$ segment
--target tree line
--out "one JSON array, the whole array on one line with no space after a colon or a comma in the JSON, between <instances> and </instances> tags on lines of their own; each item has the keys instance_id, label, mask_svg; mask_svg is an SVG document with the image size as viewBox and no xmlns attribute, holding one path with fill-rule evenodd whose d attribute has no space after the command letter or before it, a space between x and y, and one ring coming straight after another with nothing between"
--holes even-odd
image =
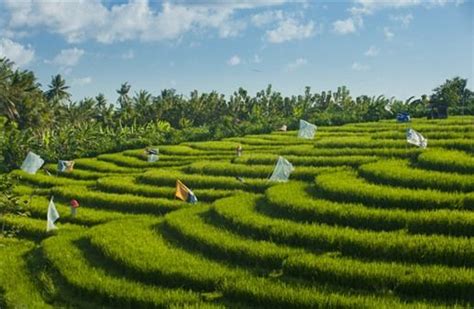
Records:
<instances>
[{"instance_id":1,"label":"tree line","mask_svg":"<svg viewBox=\"0 0 474 309\"><path fill-rule=\"evenodd\" d=\"M284 96L270 85L252 96L245 89L240 88L228 97L215 91L203 94L194 89L188 97L178 93L173 89L165 89L156 95L142 89L131 94L131 85L125 82L116 90L118 98L115 104L108 102L103 94L73 102L66 80L59 74L52 77L50 83L44 91L32 71L15 69L12 62L3 57L0 62L0 165L5 169L17 168L29 150L35 151L47 160L70 159L129 148L194 140L209 140L238 135L269 132L285 124L291 129L297 128L299 118L320 125L336 125L392 118L399 112L408 112L413 117L445 115L447 110L451 114L474 114L474 93L467 88L467 80L459 77L452 78L433 90L432 95L424 95L419 98L412 97L406 100L399 100L393 97L363 95L353 98L346 86L338 87L336 91L312 92L310 87L306 87L304 93L299 95Z\"/></svg>"}]
</instances>

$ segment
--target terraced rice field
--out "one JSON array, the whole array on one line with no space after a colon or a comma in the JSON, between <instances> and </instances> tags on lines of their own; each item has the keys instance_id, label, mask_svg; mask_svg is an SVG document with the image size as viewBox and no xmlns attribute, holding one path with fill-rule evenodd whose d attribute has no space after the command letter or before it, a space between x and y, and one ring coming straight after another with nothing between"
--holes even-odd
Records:
<instances>
[{"instance_id":1,"label":"terraced rice field","mask_svg":"<svg viewBox=\"0 0 474 309\"><path fill-rule=\"evenodd\" d=\"M357 307L385 308L450 306L474 307L474 117L453 117L448 120L414 120L411 126L428 138L428 149L422 150L404 142L406 125L389 121L319 128L314 140L296 139L296 132L255 135L218 141L187 143L171 146L159 146L161 155L159 162L147 163L141 149L77 160L74 172L49 176L41 172L34 176L14 171L22 177L22 185L15 189L29 201L30 217L10 216L5 218L6 224L19 230L16 239L0 238L0 308L84 307L270 307L274 308ZM279 154L287 158L296 167L289 183L272 183L267 181ZM176 179L180 180L193 190L199 200L198 204L190 205L173 198ZM46 211L51 193L61 217L56 232L46 233ZM76 198L81 204L76 219L70 216L67 202ZM233 151L240 142L243 146L243 155L237 159Z\"/></svg>"}]
</instances>

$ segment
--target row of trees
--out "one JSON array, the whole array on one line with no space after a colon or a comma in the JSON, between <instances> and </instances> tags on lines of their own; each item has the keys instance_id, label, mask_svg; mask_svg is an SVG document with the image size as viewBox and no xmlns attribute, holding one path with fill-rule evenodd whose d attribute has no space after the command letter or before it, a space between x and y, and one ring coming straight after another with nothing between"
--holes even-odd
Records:
<instances>
[{"instance_id":1,"label":"row of trees","mask_svg":"<svg viewBox=\"0 0 474 309\"><path fill-rule=\"evenodd\" d=\"M160 143L174 143L187 140L213 139L251 133L268 132L284 124L296 129L298 119L302 118L319 125L335 125L352 122L374 121L393 117L397 112L406 111L413 116L426 116L428 111L449 107L451 114L474 114L474 95L466 86L468 81L457 77L436 88L431 96L425 95L418 99L412 97L405 101L380 96L374 97L363 95L353 99L345 85L334 91L312 92L310 87L306 87L304 94L296 96L284 96L270 85L253 96L241 87L228 98L218 92L200 93L195 90L186 97L172 89L166 89L155 95L145 90L140 90L132 94L130 84L124 83L117 91L118 98L116 104L110 104L102 94L75 102L71 101L70 88L61 75L54 76L44 92L32 71L13 70L13 64L7 59L0 59L0 116L5 117L0 123L2 134L0 138L0 151L4 164L9 168L17 167L26 152L31 149L43 155L46 159L71 158L132 147L138 147Z\"/></svg>"}]
</instances>

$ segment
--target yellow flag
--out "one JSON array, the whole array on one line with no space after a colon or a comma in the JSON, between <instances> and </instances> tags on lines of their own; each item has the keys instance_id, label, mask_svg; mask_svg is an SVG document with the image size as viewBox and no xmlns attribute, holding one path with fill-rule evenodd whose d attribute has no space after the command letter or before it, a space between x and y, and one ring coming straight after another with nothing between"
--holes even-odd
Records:
<instances>
[{"instance_id":1,"label":"yellow flag","mask_svg":"<svg viewBox=\"0 0 474 309\"><path fill-rule=\"evenodd\" d=\"M176 188L175 197L182 200L193 204L198 202L197 198L196 197L192 191L187 187L179 180L177 180L176 183Z\"/></svg>"},{"instance_id":2,"label":"yellow flag","mask_svg":"<svg viewBox=\"0 0 474 309\"><path fill-rule=\"evenodd\" d=\"M189 189L179 180L177 180L176 183L176 188L175 197L184 201L187 201Z\"/></svg>"}]
</instances>

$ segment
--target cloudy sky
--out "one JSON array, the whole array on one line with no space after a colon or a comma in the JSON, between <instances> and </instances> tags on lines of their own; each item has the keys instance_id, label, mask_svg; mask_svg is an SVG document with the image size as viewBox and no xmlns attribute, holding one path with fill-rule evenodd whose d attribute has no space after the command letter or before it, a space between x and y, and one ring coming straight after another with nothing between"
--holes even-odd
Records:
<instances>
[{"instance_id":1,"label":"cloudy sky","mask_svg":"<svg viewBox=\"0 0 474 309\"><path fill-rule=\"evenodd\" d=\"M395 96L401 98L428 93L447 78L458 76L470 79L469 85L472 90L474 40L473 1L464 0L409 0L287 1L283 0L235 1L231 0L215 1L136 1L92 0L59 2L34 0L0 0L0 55L12 59L19 68L34 70L44 88L48 84L52 75L59 73L65 76L75 100L103 92L112 103L117 97L115 90L126 80L132 85L132 92L145 89L157 95L163 88L173 88L186 95L192 90L207 91L215 90L229 95L239 87L244 87L252 94L270 84L285 95L302 94L306 85L317 91L334 89L342 85L348 86L353 95L365 94Z\"/></svg>"}]
</instances>

